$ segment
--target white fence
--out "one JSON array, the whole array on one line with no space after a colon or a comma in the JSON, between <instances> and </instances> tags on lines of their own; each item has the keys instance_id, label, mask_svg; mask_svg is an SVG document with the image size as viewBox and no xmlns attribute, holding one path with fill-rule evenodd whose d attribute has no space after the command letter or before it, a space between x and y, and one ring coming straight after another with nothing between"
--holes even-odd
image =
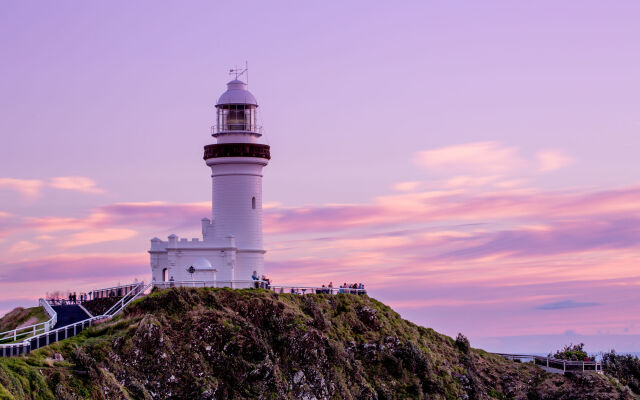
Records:
<instances>
[{"instance_id":1,"label":"white fence","mask_svg":"<svg viewBox=\"0 0 640 400\"><path fill-rule=\"evenodd\" d=\"M11 341L15 342L19 339L22 339L30 336L34 336L38 334L47 332L53 328L57 322L57 314L43 298L39 299L39 304L44 310L47 315L50 319L44 322L18 328L8 331L0 332L0 342L7 341Z\"/></svg>"},{"instance_id":2,"label":"white fence","mask_svg":"<svg viewBox=\"0 0 640 400\"><path fill-rule=\"evenodd\" d=\"M115 286L107 288L97 289L90 291L92 299L102 298L109 297L116 297L125 296L135 290L139 289L139 285L144 282L135 283Z\"/></svg>"},{"instance_id":3,"label":"white fence","mask_svg":"<svg viewBox=\"0 0 640 400\"><path fill-rule=\"evenodd\" d=\"M189 280L187 281L156 281L152 282L154 287L161 289L165 289L175 287L189 287L200 288L207 287L220 288L224 287L237 288L250 288L255 287L256 283L260 284L264 286L267 282L252 280L231 280L225 281L221 280L209 281L203 281Z\"/></svg>"}]
</instances>

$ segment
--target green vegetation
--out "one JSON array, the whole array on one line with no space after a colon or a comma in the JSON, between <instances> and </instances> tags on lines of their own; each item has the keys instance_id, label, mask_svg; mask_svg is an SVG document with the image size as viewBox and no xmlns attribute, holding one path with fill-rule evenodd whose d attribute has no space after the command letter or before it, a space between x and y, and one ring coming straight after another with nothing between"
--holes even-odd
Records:
<instances>
[{"instance_id":1,"label":"green vegetation","mask_svg":"<svg viewBox=\"0 0 640 400\"><path fill-rule=\"evenodd\" d=\"M560 350L556 351L553 355L549 354L549 357L552 357L558 359L574 361L590 361L591 359L588 355L586 351L584 351L584 343L580 343L575 345L572 344L566 345Z\"/></svg>"},{"instance_id":2,"label":"green vegetation","mask_svg":"<svg viewBox=\"0 0 640 400\"><path fill-rule=\"evenodd\" d=\"M135 302L116 318L87 330L77 336L33 352L26 357L0 360L0 399L149 399L153 398L224 399L402 399L639 399L629 389L600 375L569 376L551 375L528 363L515 363L470 347L468 339L460 334L456 340L404 320L387 306L366 296L350 295L307 295L277 294L263 290L197 289L176 288L156 292Z\"/></svg>"},{"instance_id":3,"label":"green vegetation","mask_svg":"<svg viewBox=\"0 0 640 400\"><path fill-rule=\"evenodd\" d=\"M616 379L621 383L629 387L635 394L640 394L640 359L636 356L625 354L617 354L613 349L610 352L602 354L602 360L603 370L607 375Z\"/></svg>"}]
</instances>

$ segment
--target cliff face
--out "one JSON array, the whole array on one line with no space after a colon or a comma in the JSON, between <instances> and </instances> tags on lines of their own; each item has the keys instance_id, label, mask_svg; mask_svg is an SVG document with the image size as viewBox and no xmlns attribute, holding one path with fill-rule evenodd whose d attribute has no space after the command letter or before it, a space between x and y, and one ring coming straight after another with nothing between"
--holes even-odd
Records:
<instances>
[{"instance_id":1,"label":"cliff face","mask_svg":"<svg viewBox=\"0 0 640 400\"><path fill-rule=\"evenodd\" d=\"M115 399L224 399L229 398L292 399L636 399L627 389L601 375L568 376L551 375L531 365L511 362L465 346L445 336L403 320L388 307L366 296L348 295L280 295L260 290L192 289L172 289L155 293L129 307L121 317L85 332L79 336L35 352L25 359L0 360L0 398Z\"/></svg>"}]
</instances>

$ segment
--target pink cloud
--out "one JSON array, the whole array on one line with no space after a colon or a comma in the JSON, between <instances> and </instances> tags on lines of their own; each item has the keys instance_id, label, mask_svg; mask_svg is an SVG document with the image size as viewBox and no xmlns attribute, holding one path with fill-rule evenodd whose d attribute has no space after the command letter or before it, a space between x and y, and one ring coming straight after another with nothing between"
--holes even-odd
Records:
<instances>
[{"instance_id":1,"label":"pink cloud","mask_svg":"<svg viewBox=\"0 0 640 400\"><path fill-rule=\"evenodd\" d=\"M15 191L21 194L24 198L29 199L33 199L39 196L41 188L43 187L44 183L43 181L34 179L27 179L5 178L0 178L0 189L7 189Z\"/></svg>"},{"instance_id":2,"label":"pink cloud","mask_svg":"<svg viewBox=\"0 0 640 400\"><path fill-rule=\"evenodd\" d=\"M519 148L496 142L486 141L488 142L477 142L448 146L430 150L420 151L414 157L414 162L431 172L442 173L449 176L456 175L466 177L476 177L480 176L491 181L503 176L535 172L545 173L557 170L572 163L573 159L560 149L549 149L540 151L532 158L522 155ZM471 181L475 185L484 184L475 179Z\"/></svg>"},{"instance_id":3,"label":"pink cloud","mask_svg":"<svg viewBox=\"0 0 640 400\"><path fill-rule=\"evenodd\" d=\"M538 160L539 164L539 172L550 172L564 167L572 163L573 159L560 150L546 150L537 153L536 156Z\"/></svg>"},{"instance_id":4,"label":"pink cloud","mask_svg":"<svg viewBox=\"0 0 640 400\"><path fill-rule=\"evenodd\" d=\"M4 264L0 270L0 282L9 282L13 284L18 284L28 282L49 282L50 290L60 289L55 282L85 278L92 279L116 279L120 276L130 276L136 274L148 275L148 255L143 252L128 254L108 253L61 254L29 260Z\"/></svg>"},{"instance_id":5,"label":"pink cloud","mask_svg":"<svg viewBox=\"0 0 640 400\"><path fill-rule=\"evenodd\" d=\"M0 178L0 190L2 188L15 191L19 193L26 199L32 200L39 197L43 188L46 186L57 189L70 190L88 193L102 193L105 191L97 187L95 181L87 177L77 176L71 176L69 177L52 177L49 182L37 179Z\"/></svg>"},{"instance_id":6,"label":"pink cloud","mask_svg":"<svg viewBox=\"0 0 640 400\"><path fill-rule=\"evenodd\" d=\"M521 168L525 162L519 154L518 149L514 147L505 146L497 142L477 142L450 146L418 152L415 157L415 162L428 170L445 171L448 173L451 171L460 171L474 173L503 174L511 170Z\"/></svg>"},{"instance_id":7,"label":"pink cloud","mask_svg":"<svg viewBox=\"0 0 640 400\"><path fill-rule=\"evenodd\" d=\"M80 176L71 176L67 177L57 177L51 178L49 185L54 188L59 189L70 190L88 193L104 193L104 190L97 187L95 181L89 178Z\"/></svg>"},{"instance_id":8,"label":"pink cloud","mask_svg":"<svg viewBox=\"0 0 640 400\"><path fill-rule=\"evenodd\" d=\"M126 240L138 235L136 231L130 229L116 228L106 228L104 229L84 231L79 233L76 233L60 239L58 245L63 248L68 248L100 243L113 241Z\"/></svg>"},{"instance_id":9,"label":"pink cloud","mask_svg":"<svg viewBox=\"0 0 640 400\"><path fill-rule=\"evenodd\" d=\"M40 246L36 244L29 241L23 240L22 240L15 243L9 247L8 251L11 253L27 253L38 249Z\"/></svg>"},{"instance_id":10,"label":"pink cloud","mask_svg":"<svg viewBox=\"0 0 640 400\"><path fill-rule=\"evenodd\" d=\"M94 211L98 215L102 215L109 224L124 225L133 225L140 224L150 226L158 226L166 229L171 227L178 228L195 226L199 227L199 221L206 216L210 218L211 210L211 203L207 202L176 204L155 201L155 202L121 203L100 207Z\"/></svg>"},{"instance_id":11,"label":"pink cloud","mask_svg":"<svg viewBox=\"0 0 640 400\"><path fill-rule=\"evenodd\" d=\"M5 212L0 211L0 238L9 235L18 224L17 220L12 214Z\"/></svg>"}]
</instances>

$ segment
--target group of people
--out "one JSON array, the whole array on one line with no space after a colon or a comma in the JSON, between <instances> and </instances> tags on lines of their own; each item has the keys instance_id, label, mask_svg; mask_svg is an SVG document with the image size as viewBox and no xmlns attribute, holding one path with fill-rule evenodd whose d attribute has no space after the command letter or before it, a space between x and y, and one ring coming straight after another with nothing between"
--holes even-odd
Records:
<instances>
[{"instance_id":1,"label":"group of people","mask_svg":"<svg viewBox=\"0 0 640 400\"><path fill-rule=\"evenodd\" d=\"M337 293L363 294L367 294L366 293L364 285L365 284L359 283L348 284L345 282L337 288ZM329 282L328 286L323 284L321 288L316 290L316 293L320 294L324 293L325 294L330 294L335 293L333 282Z\"/></svg>"},{"instance_id":2,"label":"group of people","mask_svg":"<svg viewBox=\"0 0 640 400\"><path fill-rule=\"evenodd\" d=\"M80 293L79 295L75 292L70 292L68 295L68 302L73 303L81 303L89 300L90 299L90 295L86 293Z\"/></svg>"},{"instance_id":3,"label":"group of people","mask_svg":"<svg viewBox=\"0 0 640 400\"><path fill-rule=\"evenodd\" d=\"M252 277L252 281L253 280L257 282L254 282L254 287L257 288L270 289L271 287L271 279L270 279L264 275L263 274L261 278L260 279L257 273L257 271L253 271Z\"/></svg>"}]
</instances>

